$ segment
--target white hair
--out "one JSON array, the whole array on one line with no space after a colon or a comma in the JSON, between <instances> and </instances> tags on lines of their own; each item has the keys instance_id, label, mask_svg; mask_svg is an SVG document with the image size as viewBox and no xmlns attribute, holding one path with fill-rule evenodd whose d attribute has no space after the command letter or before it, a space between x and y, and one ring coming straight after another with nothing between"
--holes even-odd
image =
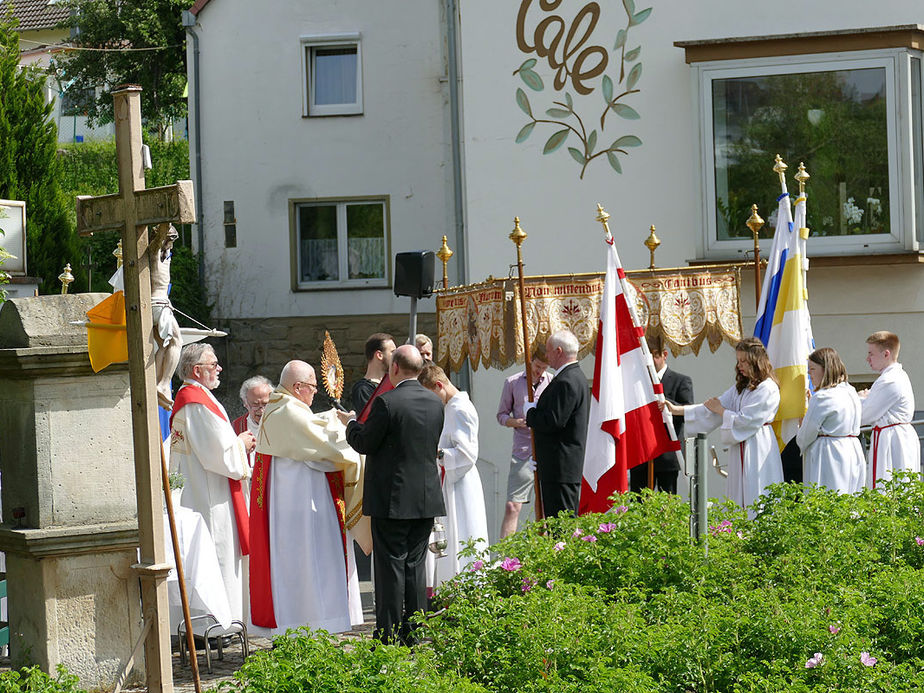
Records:
<instances>
[{"instance_id":1,"label":"white hair","mask_svg":"<svg viewBox=\"0 0 924 693\"><path fill-rule=\"evenodd\" d=\"M274 386L269 379L261 375L257 375L247 379L242 384L239 393L240 399L246 404L246 396L251 390L259 386L264 386L273 391Z\"/></svg>"},{"instance_id":2,"label":"white hair","mask_svg":"<svg viewBox=\"0 0 924 693\"><path fill-rule=\"evenodd\" d=\"M208 351L214 353L214 349L210 344L202 342L197 342L183 347L181 353L177 371L181 379L186 380L192 378L193 368L201 362L202 355Z\"/></svg>"},{"instance_id":3,"label":"white hair","mask_svg":"<svg viewBox=\"0 0 924 693\"><path fill-rule=\"evenodd\" d=\"M547 350L554 348L561 348L563 353L568 357L574 359L576 358L579 350L579 341L571 331L562 329L552 334L547 341Z\"/></svg>"}]
</instances>

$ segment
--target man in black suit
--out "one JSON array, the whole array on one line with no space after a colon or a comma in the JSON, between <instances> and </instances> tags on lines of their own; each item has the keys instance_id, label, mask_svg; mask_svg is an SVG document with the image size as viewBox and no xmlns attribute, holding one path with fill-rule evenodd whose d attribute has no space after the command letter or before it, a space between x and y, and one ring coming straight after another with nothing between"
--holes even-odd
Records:
<instances>
[{"instance_id":1,"label":"man in black suit","mask_svg":"<svg viewBox=\"0 0 924 693\"><path fill-rule=\"evenodd\" d=\"M579 503L590 402L590 396L587 381L577 363L578 340L570 331L560 330L548 338L546 345L546 360L557 372L534 406L527 405L526 423L534 432L538 476L545 517L554 517L563 509L576 516Z\"/></svg>"},{"instance_id":2,"label":"man in black suit","mask_svg":"<svg viewBox=\"0 0 924 693\"><path fill-rule=\"evenodd\" d=\"M655 369L663 386L665 399L677 405L689 405L694 403L692 381L690 377L669 369L666 364L668 352L659 336L646 337ZM677 481L680 467L676 452L670 451L659 456L653 460L653 472L656 490L677 494ZM630 469L630 490L636 492L648 487L648 471L649 463L644 463ZM678 441L683 441L684 416L673 416L673 422Z\"/></svg>"},{"instance_id":3,"label":"man in black suit","mask_svg":"<svg viewBox=\"0 0 924 693\"><path fill-rule=\"evenodd\" d=\"M434 517L444 515L445 511L437 464L438 444L443 425L443 404L439 398L416 380L424 364L420 353L414 345L404 345L394 350L388 376L395 388L380 395L373 401L368 418L362 423L355 421L355 413L340 412L341 420L347 424L346 437L353 450L366 455L363 513L371 518L375 583L376 637L383 642L393 641L397 637L406 645L414 642L409 616L426 607L425 555Z\"/></svg>"}]
</instances>

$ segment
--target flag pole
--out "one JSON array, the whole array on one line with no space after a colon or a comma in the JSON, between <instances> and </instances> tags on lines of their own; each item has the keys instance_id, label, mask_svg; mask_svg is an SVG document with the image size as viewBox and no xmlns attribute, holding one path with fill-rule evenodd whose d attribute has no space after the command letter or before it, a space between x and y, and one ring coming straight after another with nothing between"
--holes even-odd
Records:
<instances>
[{"instance_id":1,"label":"flag pole","mask_svg":"<svg viewBox=\"0 0 924 693\"><path fill-rule=\"evenodd\" d=\"M639 333L639 340L649 376L654 387L654 393L660 405L665 399L659 377L654 369L653 360L644 335L644 329L640 322L634 301L629 299L635 297L635 292L630 292L627 279L616 249L614 240L608 224L609 215L598 202L596 220L602 224L606 241L611 247L616 256L619 267L618 277L622 291L626 299L626 303L633 325ZM678 440L673 421L673 416L662 409L662 417L672 441ZM684 458L682 449L677 451L677 457L680 467L684 468Z\"/></svg>"},{"instance_id":2,"label":"flag pole","mask_svg":"<svg viewBox=\"0 0 924 693\"><path fill-rule=\"evenodd\" d=\"M759 311L759 306L761 295L760 254L759 233L765 222L757 213L758 207L755 203L751 207L752 214L746 223L753 235L754 247L754 263L755 285L755 311Z\"/></svg>"},{"instance_id":3,"label":"flag pole","mask_svg":"<svg viewBox=\"0 0 924 693\"><path fill-rule=\"evenodd\" d=\"M508 237L517 247L517 258L518 280L524 348L524 363L527 386L527 398L530 403L534 402L534 393L531 369L531 353L528 332L526 306L524 272L521 247L527 236L520 226L519 217L515 217L515 226ZM544 510L540 490L538 472L534 470L535 506L535 517L537 521L544 518ZM530 428L530 433L532 452L532 459L535 460L535 439L534 432Z\"/></svg>"}]
</instances>

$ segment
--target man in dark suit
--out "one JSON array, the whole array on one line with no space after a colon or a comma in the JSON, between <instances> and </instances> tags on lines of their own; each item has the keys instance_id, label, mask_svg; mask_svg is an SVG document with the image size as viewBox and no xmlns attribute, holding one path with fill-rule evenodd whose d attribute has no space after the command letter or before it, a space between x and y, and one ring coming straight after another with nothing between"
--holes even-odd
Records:
<instances>
[{"instance_id":1,"label":"man in dark suit","mask_svg":"<svg viewBox=\"0 0 924 693\"><path fill-rule=\"evenodd\" d=\"M397 638L407 645L414 642L409 616L426 608L425 556L434 517L444 515L445 511L437 464L438 444L443 425L443 404L439 398L416 380L424 364L420 353L414 345L404 345L394 350L388 376L395 388L373 399L368 419L362 423L355 421L355 413L340 413L341 420L347 424L346 437L353 450L366 455L363 513L371 518L375 583L376 637L385 643Z\"/></svg>"},{"instance_id":2,"label":"man in dark suit","mask_svg":"<svg viewBox=\"0 0 924 693\"><path fill-rule=\"evenodd\" d=\"M689 405L694 403L692 381L690 377L669 369L666 364L668 352L659 336L651 336L646 338L655 368L663 386L665 399L677 405ZM658 490L677 494L677 481L680 467L676 452L670 451L659 456L653 460L654 487ZM630 490L636 492L648 487L648 473L649 463L644 463L630 469ZM684 416L673 416L673 422L678 441L683 441Z\"/></svg>"},{"instance_id":3,"label":"man in dark suit","mask_svg":"<svg viewBox=\"0 0 924 693\"><path fill-rule=\"evenodd\" d=\"M552 518L564 509L576 517L580 495L590 402L590 396L587 381L577 362L578 340L570 331L560 330L548 338L546 345L547 361L557 372L534 406L527 405L526 424L534 431L537 468L544 515Z\"/></svg>"}]
</instances>

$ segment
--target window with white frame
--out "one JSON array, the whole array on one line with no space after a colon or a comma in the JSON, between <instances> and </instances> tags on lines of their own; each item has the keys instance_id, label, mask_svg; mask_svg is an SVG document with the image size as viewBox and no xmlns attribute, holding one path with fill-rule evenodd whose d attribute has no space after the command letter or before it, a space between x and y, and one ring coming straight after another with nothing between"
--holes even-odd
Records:
<instances>
[{"instance_id":1,"label":"window with white frame","mask_svg":"<svg viewBox=\"0 0 924 693\"><path fill-rule=\"evenodd\" d=\"M387 287L388 198L363 198L345 200L297 200L292 202L294 229L296 287L300 289L344 287Z\"/></svg>"},{"instance_id":2,"label":"window with white frame","mask_svg":"<svg viewBox=\"0 0 924 693\"><path fill-rule=\"evenodd\" d=\"M698 89L704 201L703 219L705 256L718 259L740 256L753 244L746 224L752 204L757 203L767 223L761 236L772 237L780 184L772 170L776 153L788 164L787 182L790 193L799 190L793 177L802 161L811 178L806 185L810 254L898 253L918 250L924 226L921 222L924 208L921 161L921 53L903 48L707 61L693 65Z\"/></svg>"},{"instance_id":3,"label":"window with white frame","mask_svg":"<svg viewBox=\"0 0 924 693\"><path fill-rule=\"evenodd\" d=\"M355 115L363 113L362 88L362 67L360 35L356 33L318 36L301 36L304 93L303 98L303 116Z\"/></svg>"}]
</instances>

